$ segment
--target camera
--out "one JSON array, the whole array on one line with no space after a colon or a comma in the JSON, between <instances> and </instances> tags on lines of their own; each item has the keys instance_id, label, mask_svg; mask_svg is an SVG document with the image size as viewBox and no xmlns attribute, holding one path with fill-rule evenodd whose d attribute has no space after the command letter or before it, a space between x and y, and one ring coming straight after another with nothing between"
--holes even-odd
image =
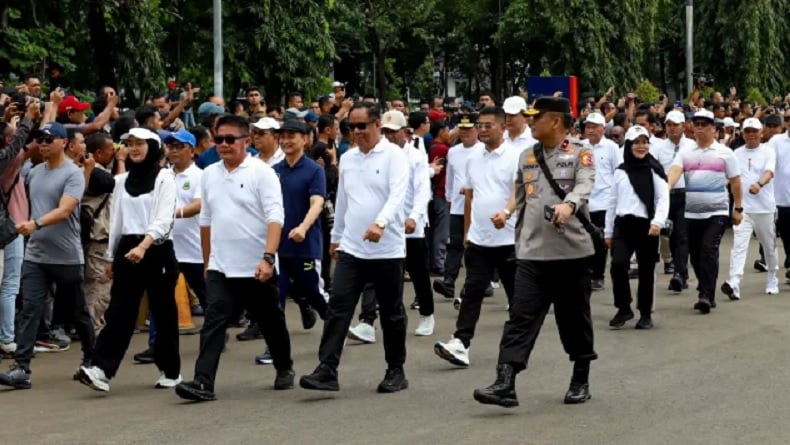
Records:
<instances>
[{"instance_id":1,"label":"camera","mask_svg":"<svg viewBox=\"0 0 790 445\"><path fill-rule=\"evenodd\" d=\"M695 86L699 89L706 87L713 87L715 80L713 76L709 74L699 73L692 73L693 79Z\"/></svg>"}]
</instances>

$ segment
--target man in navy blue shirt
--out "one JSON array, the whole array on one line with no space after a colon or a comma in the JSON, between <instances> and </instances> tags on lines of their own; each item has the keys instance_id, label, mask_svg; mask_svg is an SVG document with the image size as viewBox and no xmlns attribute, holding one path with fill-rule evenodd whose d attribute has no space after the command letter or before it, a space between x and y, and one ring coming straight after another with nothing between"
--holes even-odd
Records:
<instances>
[{"instance_id":1,"label":"man in navy blue shirt","mask_svg":"<svg viewBox=\"0 0 790 445\"><path fill-rule=\"evenodd\" d=\"M279 259L279 279L281 306L289 293L299 305L302 313L303 328L310 329L316 323L315 311L323 319L327 309L327 300L321 281L322 235L320 217L327 191L324 169L317 163L304 154L308 130L305 124L296 120L287 120L278 131L280 147L285 154L285 159L273 167L281 182L285 215L285 221L278 253Z\"/></svg>"}]
</instances>

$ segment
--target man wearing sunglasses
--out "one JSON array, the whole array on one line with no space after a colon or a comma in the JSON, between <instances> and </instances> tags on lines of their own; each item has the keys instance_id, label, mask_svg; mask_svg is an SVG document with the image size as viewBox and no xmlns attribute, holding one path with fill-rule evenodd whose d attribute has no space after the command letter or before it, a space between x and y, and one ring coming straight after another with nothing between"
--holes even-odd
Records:
<instances>
[{"instance_id":1,"label":"man wearing sunglasses","mask_svg":"<svg viewBox=\"0 0 790 445\"><path fill-rule=\"evenodd\" d=\"M785 110L783 119L787 130L780 134L773 136L767 144L775 149L776 159L776 166L774 181L774 187L777 210L777 230L782 240L785 256L783 264L785 268L790 268L790 109ZM788 269L785 276L790 280L790 269Z\"/></svg>"},{"instance_id":2,"label":"man wearing sunglasses","mask_svg":"<svg viewBox=\"0 0 790 445\"><path fill-rule=\"evenodd\" d=\"M716 307L715 296L719 265L719 246L729 218L729 198L726 187L729 183L734 202L732 221L734 225L740 224L743 214L742 190L738 162L732 150L715 141L716 132L713 113L704 108L695 113L692 119L695 131L696 145L693 149L679 151L669 171L668 185L672 190L683 174L686 186L686 207L685 216L687 221L690 261L699 282L699 298L693 308L703 314L708 314L712 308Z\"/></svg>"},{"instance_id":3,"label":"man wearing sunglasses","mask_svg":"<svg viewBox=\"0 0 790 445\"><path fill-rule=\"evenodd\" d=\"M95 337L92 320L86 303L83 286L83 271L84 257L80 238L79 205L85 186L85 178L77 165L67 158L65 152L68 136L65 128L60 123L48 123L41 129L36 138L45 162L34 167L25 179L29 189L31 220L17 224L17 232L29 238L22 269L22 288L23 310L20 328L16 335L17 349L14 356L16 362L9 372L0 374L0 385L10 386L16 389L27 389L31 388L30 363L33 355L36 336L52 285L56 284L58 291L57 296L65 299L56 303L63 305L75 324L83 349L83 363L91 359Z\"/></svg>"},{"instance_id":4,"label":"man wearing sunglasses","mask_svg":"<svg viewBox=\"0 0 790 445\"><path fill-rule=\"evenodd\" d=\"M313 373L300 378L300 387L313 390L339 391L337 371L345 339L361 292L369 281L373 284L378 302L384 336L385 359L388 365L385 377L378 387L378 392L389 393L400 391L408 387L403 368L406 357L406 338L407 320L403 302L403 266L405 255L405 217L403 209L408 187L409 175L408 159L401 149L381 137L380 109L376 104L358 103L352 109L349 116L349 126L358 145L344 154L340 169L336 211L330 249L336 263L332 294L319 350L320 364Z\"/></svg>"}]
</instances>

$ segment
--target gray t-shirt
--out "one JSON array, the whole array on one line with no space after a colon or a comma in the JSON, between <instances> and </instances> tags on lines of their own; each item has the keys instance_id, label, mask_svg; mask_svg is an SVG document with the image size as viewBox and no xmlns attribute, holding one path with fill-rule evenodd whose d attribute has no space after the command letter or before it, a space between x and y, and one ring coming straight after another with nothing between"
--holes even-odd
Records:
<instances>
[{"instance_id":1,"label":"gray t-shirt","mask_svg":"<svg viewBox=\"0 0 790 445\"><path fill-rule=\"evenodd\" d=\"M47 168L46 163L39 164L32 169L26 178L29 188L29 194L31 217L35 220L58 207L61 197L65 195L81 200L85 187L84 174L74 163L67 159L64 164L54 169ZM84 265L84 259L80 236L79 204L66 221L36 230L30 237L25 254L25 261L46 264L73 265Z\"/></svg>"}]
</instances>

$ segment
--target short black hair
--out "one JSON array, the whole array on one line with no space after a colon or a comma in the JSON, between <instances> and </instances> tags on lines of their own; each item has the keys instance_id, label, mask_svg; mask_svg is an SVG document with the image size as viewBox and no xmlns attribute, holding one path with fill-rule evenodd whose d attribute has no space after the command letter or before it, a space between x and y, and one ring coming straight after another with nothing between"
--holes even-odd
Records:
<instances>
[{"instance_id":1,"label":"short black hair","mask_svg":"<svg viewBox=\"0 0 790 445\"><path fill-rule=\"evenodd\" d=\"M495 97L492 92L488 91L482 91L478 96L478 98L484 96L491 98L496 104Z\"/></svg>"},{"instance_id":2,"label":"short black hair","mask_svg":"<svg viewBox=\"0 0 790 445\"><path fill-rule=\"evenodd\" d=\"M198 145L205 139L209 138L210 134L207 128L203 126L199 125L191 128L189 131L194 136L196 141L196 145Z\"/></svg>"},{"instance_id":3,"label":"short black hair","mask_svg":"<svg viewBox=\"0 0 790 445\"><path fill-rule=\"evenodd\" d=\"M327 102L330 102L330 98L326 96L322 96L318 98L318 101L319 107L323 107Z\"/></svg>"},{"instance_id":4,"label":"short black hair","mask_svg":"<svg viewBox=\"0 0 790 445\"><path fill-rule=\"evenodd\" d=\"M498 107L485 107L479 111L478 115L481 117L487 115L494 116L496 121L501 124L505 123L506 118L506 114L503 109L504 108Z\"/></svg>"},{"instance_id":5,"label":"short black hair","mask_svg":"<svg viewBox=\"0 0 790 445\"><path fill-rule=\"evenodd\" d=\"M421 125L428 119L428 114L423 111L416 111L409 114L408 119L408 123L409 127L413 129L417 129Z\"/></svg>"},{"instance_id":6,"label":"short black hair","mask_svg":"<svg viewBox=\"0 0 790 445\"><path fill-rule=\"evenodd\" d=\"M375 94L368 92L369 93L365 93L362 97L363 100L368 99L372 99L376 102L377 98L375 95Z\"/></svg>"},{"instance_id":7,"label":"short black hair","mask_svg":"<svg viewBox=\"0 0 790 445\"><path fill-rule=\"evenodd\" d=\"M351 129L349 127L349 123L347 118L345 118L340 121L339 128L342 135L347 135L351 133Z\"/></svg>"},{"instance_id":8,"label":"short black hair","mask_svg":"<svg viewBox=\"0 0 790 445\"><path fill-rule=\"evenodd\" d=\"M26 74L23 80L24 80L24 83L27 83L29 79L34 78L39 79L40 81L41 77L38 75L33 73L29 73L27 74Z\"/></svg>"},{"instance_id":9,"label":"short black hair","mask_svg":"<svg viewBox=\"0 0 790 445\"><path fill-rule=\"evenodd\" d=\"M111 134L113 141L118 142L121 140L121 136L129 132L129 130L135 126L135 115L128 113L124 113L116 120L111 130Z\"/></svg>"},{"instance_id":10,"label":"short black hair","mask_svg":"<svg viewBox=\"0 0 790 445\"><path fill-rule=\"evenodd\" d=\"M298 92L290 92L287 97L286 103L290 102L293 98L298 97L304 99L302 93Z\"/></svg>"},{"instance_id":11,"label":"short black hair","mask_svg":"<svg viewBox=\"0 0 790 445\"><path fill-rule=\"evenodd\" d=\"M162 99L166 99L167 97L168 96L164 93L160 92L156 93L151 97L152 102L153 100Z\"/></svg>"},{"instance_id":12,"label":"short black hair","mask_svg":"<svg viewBox=\"0 0 790 445\"><path fill-rule=\"evenodd\" d=\"M229 114L225 114L218 118L215 124L215 129L221 126L229 126L234 127L240 130L245 134L249 134L249 123L247 119L243 117L235 115Z\"/></svg>"},{"instance_id":13,"label":"short black hair","mask_svg":"<svg viewBox=\"0 0 790 445\"><path fill-rule=\"evenodd\" d=\"M245 96L247 96L250 92L254 91L258 91L263 97L263 93L261 90L258 86L250 85L252 86L248 86L245 90Z\"/></svg>"},{"instance_id":14,"label":"short black hair","mask_svg":"<svg viewBox=\"0 0 790 445\"><path fill-rule=\"evenodd\" d=\"M86 149L87 152L92 154L104 147L107 141L112 139L110 135L104 132L97 132L87 136L85 139Z\"/></svg>"},{"instance_id":15,"label":"short black hair","mask_svg":"<svg viewBox=\"0 0 790 445\"><path fill-rule=\"evenodd\" d=\"M448 123L445 121L436 121L431 124L430 131L430 133L433 138L436 138L443 128L444 128L448 127Z\"/></svg>"},{"instance_id":16,"label":"short black hair","mask_svg":"<svg viewBox=\"0 0 790 445\"><path fill-rule=\"evenodd\" d=\"M336 117L331 114L325 114L320 116L318 120L317 127L319 133L323 132L326 128L333 127L336 121Z\"/></svg>"},{"instance_id":17,"label":"short black hair","mask_svg":"<svg viewBox=\"0 0 790 445\"><path fill-rule=\"evenodd\" d=\"M648 110L639 110L636 114L634 118L635 119L641 116L646 116L649 124L654 124L658 123L658 121L654 114Z\"/></svg>"},{"instance_id":18,"label":"short black hair","mask_svg":"<svg viewBox=\"0 0 790 445\"><path fill-rule=\"evenodd\" d=\"M151 118L158 114L158 109L152 106L142 106L135 111L135 119L140 126L145 125L146 121Z\"/></svg>"},{"instance_id":19,"label":"short black hair","mask_svg":"<svg viewBox=\"0 0 790 445\"><path fill-rule=\"evenodd\" d=\"M362 109L366 110L368 119L380 120L381 116L380 107L376 104L365 102L360 102L355 104L354 104L349 113L355 111L353 110Z\"/></svg>"}]
</instances>

